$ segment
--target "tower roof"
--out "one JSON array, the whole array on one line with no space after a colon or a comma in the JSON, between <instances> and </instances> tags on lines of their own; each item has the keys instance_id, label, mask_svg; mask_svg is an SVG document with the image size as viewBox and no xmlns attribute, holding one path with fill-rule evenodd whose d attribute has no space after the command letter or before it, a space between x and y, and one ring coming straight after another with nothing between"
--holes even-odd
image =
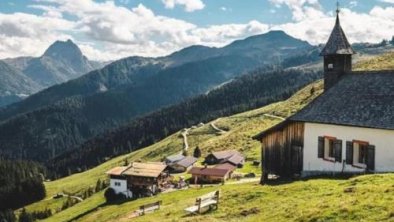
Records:
<instances>
[{"instance_id":1,"label":"tower roof","mask_svg":"<svg viewBox=\"0 0 394 222\"><path fill-rule=\"evenodd\" d=\"M330 55L350 55L355 54L355 52L349 43L345 34L340 24L339 15L339 10L337 10L337 12L336 23L327 43L324 48L320 54L321 56Z\"/></svg>"}]
</instances>

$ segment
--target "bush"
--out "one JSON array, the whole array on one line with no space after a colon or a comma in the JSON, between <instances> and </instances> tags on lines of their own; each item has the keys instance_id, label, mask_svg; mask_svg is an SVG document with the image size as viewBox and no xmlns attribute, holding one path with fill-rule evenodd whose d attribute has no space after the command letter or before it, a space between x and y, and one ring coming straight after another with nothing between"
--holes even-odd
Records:
<instances>
[{"instance_id":1,"label":"bush","mask_svg":"<svg viewBox=\"0 0 394 222\"><path fill-rule=\"evenodd\" d=\"M193 156L196 158L200 158L201 156L201 151L199 147L198 146L194 149Z\"/></svg>"},{"instance_id":2,"label":"bush","mask_svg":"<svg viewBox=\"0 0 394 222\"><path fill-rule=\"evenodd\" d=\"M0 211L0 221L13 222L17 222L16 217L13 211L9 209L7 210Z\"/></svg>"},{"instance_id":3,"label":"bush","mask_svg":"<svg viewBox=\"0 0 394 222\"><path fill-rule=\"evenodd\" d=\"M106 199L107 202L112 202L117 200L126 199L126 196L123 194L122 193L116 194L115 190L111 188L109 188L105 191L104 195Z\"/></svg>"},{"instance_id":4,"label":"bush","mask_svg":"<svg viewBox=\"0 0 394 222\"><path fill-rule=\"evenodd\" d=\"M118 196L117 195L115 192L115 190L111 188L109 188L105 191L104 195L107 202L111 202L116 200Z\"/></svg>"},{"instance_id":5,"label":"bush","mask_svg":"<svg viewBox=\"0 0 394 222\"><path fill-rule=\"evenodd\" d=\"M33 216L29 213L27 212L25 208L23 208L21 213L19 217L19 222L33 222L34 220Z\"/></svg>"}]
</instances>

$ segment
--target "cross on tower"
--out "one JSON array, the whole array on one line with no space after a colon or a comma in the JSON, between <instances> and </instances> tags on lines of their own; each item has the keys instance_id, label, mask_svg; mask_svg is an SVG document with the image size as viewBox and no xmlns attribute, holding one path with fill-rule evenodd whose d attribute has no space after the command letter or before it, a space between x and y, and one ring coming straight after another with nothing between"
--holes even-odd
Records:
<instances>
[{"instance_id":1,"label":"cross on tower","mask_svg":"<svg viewBox=\"0 0 394 222\"><path fill-rule=\"evenodd\" d=\"M336 11L338 15L340 12L340 5L339 0L337 0L337 10Z\"/></svg>"}]
</instances>

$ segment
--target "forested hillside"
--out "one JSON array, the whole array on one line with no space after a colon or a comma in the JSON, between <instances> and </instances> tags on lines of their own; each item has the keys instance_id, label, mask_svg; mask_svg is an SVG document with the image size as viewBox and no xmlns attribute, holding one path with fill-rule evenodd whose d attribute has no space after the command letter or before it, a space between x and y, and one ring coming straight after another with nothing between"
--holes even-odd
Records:
<instances>
[{"instance_id":1,"label":"forested hillside","mask_svg":"<svg viewBox=\"0 0 394 222\"><path fill-rule=\"evenodd\" d=\"M20 99L38 91L40 85L35 82L31 79L23 74L22 72L10 65L0 60L0 107L7 105L20 100Z\"/></svg>"},{"instance_id":2,"label":"forested hillside","mask_svg":"<svg viewBox=\"0 0 394 222\"><path fill-rule=\"evenodd\" d=\"M63 176L69 173L86 169L96 165L102 162L109 157L113 157L124 153L133 151L142 147L152 144L174 132L190 125L208 121L218 117L228 115L262 106L288 97L303 86L321 77L321 73L313 71L291 69L287 71L271 71L259 70L249 75L244 76L209 93L184 102L178 105L163 109L135 120L130 124L117 130L102 134L98 137L88 141L81 146L57 157L50 161L48 165L51 170L58 173L58 176Z\"/></svg>"},{"instance_id":3,"label":"forested hillside","mask_svg":"<svg viewBox=\"0 0 394 222\"><path fill-rule=\"evenodd\" d=\"M16 209L36 201L40 200L44 198L46 194L45 189L43 182L46 172L45 168L41 165L30 161L12 161L8 160L0 159L0 211L5 211L9 209Z\"/></svg>"},{"instance_id":4,"label":"forested hillside","mask_svg":"<svg viewBox=\"0 0 394 222\"><path fill-rule=\"evenodd\" d=\"M178 103L197 95L203 94L258 67L286 66L285 61L292 60L293 64L299 62L304 63L303 56L311 58L311 50L316 49L307 43L291 37L282 32L272 32L235 42L223 48L192 47L162 58L151 58L131 57L113 63L100 70L92 72L80 78L45 90L20 102L0 111L0 146L1 154L9 158L20 158L46 161L59 155L66 151L79 147L85 141L99 134L119 127L131 122L135 118L140 117L164 107ZM269 79L272 83L276 81L277 75L272 75ZM259 90L268 92L269 88L259 88ZM297 87L307 82L299 81ZM288 89L286 85L282 85L283 91ZM214 54L203 53L207 50ZM275 93L271 98L277 98Z\"/></svg>"}]
</instances>

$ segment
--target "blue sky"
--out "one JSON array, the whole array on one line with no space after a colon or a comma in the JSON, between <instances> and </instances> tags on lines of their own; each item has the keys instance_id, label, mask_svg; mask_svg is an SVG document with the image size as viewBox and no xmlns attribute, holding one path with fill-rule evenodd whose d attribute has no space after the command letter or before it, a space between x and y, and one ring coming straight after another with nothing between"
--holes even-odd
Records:
<instances>
[{"instance_id":1,"label":"blue sky","mask_svg":"<svg viewBox=\"0 0 394 222\"><path fill-rule=\"evenodd\" d=\"M106 60L134 55L149 56L161 56L190 45L197 44L219 47L238 39L279 29L284 31L293 36L307 41L313 44L320 44L325 42L332 27L336 2L335 0L111 0L1 0L0 5L0 58L23 56L39 56L53 41L71 39L80 46L84 54L93 59ZM394 35L394 0L341 0L341 18L345 31L352 42L376 42Z\"/></svg>"}]
</instances>

